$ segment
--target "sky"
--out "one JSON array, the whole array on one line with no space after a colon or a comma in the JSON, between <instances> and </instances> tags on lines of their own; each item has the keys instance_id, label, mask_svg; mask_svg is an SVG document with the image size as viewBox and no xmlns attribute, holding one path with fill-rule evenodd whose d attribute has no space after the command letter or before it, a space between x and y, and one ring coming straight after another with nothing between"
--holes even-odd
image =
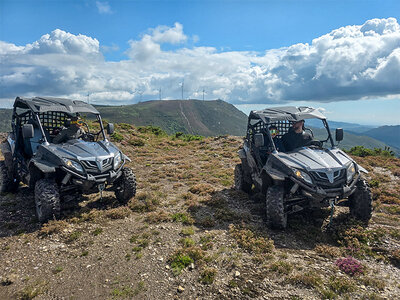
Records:
<instances>
[{"instance_id":1,"label":"sky","mask_svg":"<svg viewBox=\"0 0 400 300\"><path fill-rule=\"evenodd\" d=\"M221 99L233 104L245 112L270 106L305 105L323 109L329 119L371 125L400 125L400 1L381 0L345 1L298 0L254 1L203 0L161 1L32 0L0 0L0 107L10 107L16 96L49 96L73 98L97 104L122 105L157 99L179 99L186 99Z\"/></svg>"}]
</instances>

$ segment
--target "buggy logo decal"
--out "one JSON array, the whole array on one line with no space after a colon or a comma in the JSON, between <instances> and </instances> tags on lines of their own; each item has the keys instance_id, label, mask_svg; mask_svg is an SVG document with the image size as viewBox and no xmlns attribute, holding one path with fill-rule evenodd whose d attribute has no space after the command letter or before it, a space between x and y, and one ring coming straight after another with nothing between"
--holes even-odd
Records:
<instances>
[{"instance_id":1,"label":"buggy logo decal","mask_svg":"<svg viewBox=\"0 0 400 300\"><path fill-rule=\"evenodd\" d=\"M333 171L327 171L326 174L330 183L333 183L334 181L334 175Z\"/></svg>"},{"instance_id":2,"label":"buggy logo decal","mask_svg":"<svg viewBox=\"0 0 400 300\"><path fill-rule=\"evenodd\" d=\"M98 168L101 172L103 171L102 160L100 159L96 159L96 163Z\"/></svg>"}]
</instances>

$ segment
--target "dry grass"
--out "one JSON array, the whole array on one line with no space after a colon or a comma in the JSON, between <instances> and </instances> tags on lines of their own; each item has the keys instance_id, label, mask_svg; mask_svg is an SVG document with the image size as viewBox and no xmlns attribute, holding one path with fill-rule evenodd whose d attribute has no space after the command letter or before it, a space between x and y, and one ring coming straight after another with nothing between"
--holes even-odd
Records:
<instances>
[{"instance_id":1,"label":"dry grass","mask_svg":"<svg viewBox=\"0 0 400 300\"><path fill-rule=\"evenodd\" d=\"M110 209L105 212L105 216L108 218L113 219L123 219L129 216L133 212L128 207L124 206L121 207Z\"/></svg>"},{"instance_id":2,"label":"dry grass","mask_svg":"<svg viewBox=\"0 0 400 300\"><path fill-rule=\"evenodd\" d=\"M259 236L249 229L238 228L233 225L229 225L229 231L231 235L237 242L240 247L246 250L256 254L267 254L273 252L274 248L274 244L273 241L266 237Z\"/></svg>"},{"instance_id":3,"label":"dry grass","mask_svg":"<svg viewBox=\"0 0 400 300\"><path fill-rule=\"evenodd\" d=\"M40 230L39 235L44 236L48 236L54 234L61 233L64 231L63 230L67 229L69 225L66 221L62 220L58 221L50 220L48 223L44 224Z\"/></svg>"}]
</instances>

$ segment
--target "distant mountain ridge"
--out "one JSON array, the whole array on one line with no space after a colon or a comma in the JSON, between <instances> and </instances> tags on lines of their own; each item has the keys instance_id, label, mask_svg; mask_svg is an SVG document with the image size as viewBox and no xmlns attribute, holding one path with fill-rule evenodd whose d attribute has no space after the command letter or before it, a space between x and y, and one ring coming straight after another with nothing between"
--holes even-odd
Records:
<instances>
[{"instance_id":1,"label":"distant mountain ridge","mask_svg":"<svg viewBox=\"0 0 400 300\"><path fill-rule=\"evenodd\" d=\"M392 147L400 148L400 125L395 125L393 126L383 126L376 128L374 128L363 133L363 134L372 138L377 139L386 143L387 144Z\"/></svg>"},{"instance_id":2,"label":"distant mountain ridge","mask_svg":"<svg viewBox=\"0 0 400 300\"><path fill-rule=\"evenodd\" d=\"M338 121L328 120L329 125L331 129L342 128L346 131L349 131L358 134L365 132L374 128L376 128L375 126L367 125L362 125L354 123L342 122ZM320 128L324 128L322 127L322 123L320 120L316 120L310 119L312 120L306 120L306 124L309 124L309 126Z\"/></svg>"}]
</instances>

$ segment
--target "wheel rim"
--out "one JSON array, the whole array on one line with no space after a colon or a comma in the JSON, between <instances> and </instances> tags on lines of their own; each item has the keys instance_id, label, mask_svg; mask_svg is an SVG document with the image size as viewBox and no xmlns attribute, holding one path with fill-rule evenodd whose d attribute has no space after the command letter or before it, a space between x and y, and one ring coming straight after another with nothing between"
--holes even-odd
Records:
<instances>
[{"instance_id":1,"label":"wheel rim","mask_svg":"<svg viewBox=\"0 0 400 300\"><path fill-rule=\"evenodd\" d=\"M39 221L40 220L42 219L42 206L40 200L38 200L36 204L36 210Z\"/></svg>"}]
</instances>

